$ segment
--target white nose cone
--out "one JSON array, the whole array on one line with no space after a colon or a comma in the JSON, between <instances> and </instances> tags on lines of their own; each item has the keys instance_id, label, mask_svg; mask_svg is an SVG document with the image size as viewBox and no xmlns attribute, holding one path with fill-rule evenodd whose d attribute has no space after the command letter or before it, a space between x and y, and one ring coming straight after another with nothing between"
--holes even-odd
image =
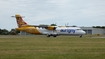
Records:
<instances>
[{"instance_id":1,"label":"white nose cone","mask_svg":"<svg viewBox=\"0 0 105 59\"><path fill-rule=\"evenodd\" d=\"M86 32L84 31L80 32L83 34L86 34Z\"/></svg>"}]
</instances>

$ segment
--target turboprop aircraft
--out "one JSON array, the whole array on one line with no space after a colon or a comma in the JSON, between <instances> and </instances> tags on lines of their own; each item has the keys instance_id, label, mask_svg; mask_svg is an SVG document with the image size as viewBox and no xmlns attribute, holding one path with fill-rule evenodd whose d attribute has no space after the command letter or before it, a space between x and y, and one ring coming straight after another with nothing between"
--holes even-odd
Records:
<instances>
[{"instance_id":1,"label":"turboprop aircraft","mask_svg":"<svg viewBox=\"0 0 105 59\"><path fill-rule=\"evenodd\" d=\"M85 34L85 30L84 32L81 28L77 27L70 27L62 26L64 27L60 26L41 26L33 25L29 25L23 20L21 15L17 14L14 16L11 17L15 17L17 22L18 28L14 28L17 30L25 32L32 34L44 34L48 37L52 36L55 37L59 35L63 35L61 34L66 35L79 35L80 37Z\"/></svg>"}]
</instances>

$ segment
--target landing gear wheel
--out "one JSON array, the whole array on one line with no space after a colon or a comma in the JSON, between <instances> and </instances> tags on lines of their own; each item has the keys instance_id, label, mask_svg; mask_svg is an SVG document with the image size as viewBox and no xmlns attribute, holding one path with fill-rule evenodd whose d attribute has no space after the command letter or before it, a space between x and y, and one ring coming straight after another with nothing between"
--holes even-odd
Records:
<instances>
[{"instance_id":1,"label":"landing gear wheel","mask_svg":"<svg viewBox=\"0 0 105 59\"><path fill-rule=\"evenodd\" d=\"M56 37L56 35L52 36L55 37Z\"/></svg>"},{"instance_id":2,"label":"landing gear wheel","mask_svg":"<svg viewBox=\"0 0 105 59\"><path fill-rule=\"evenodd\" d=\"M47 35L47 37L50 37L50 35Z\"/></svg>"},{"instance_id":3,"label":"landing gear wheel","mask_svg":"<svg viewBox=\"0 0 105 59\"><path fill-rule=\"evenodd\" d=\"M80 38L82 38L82 35L80 35Z\"/></svg>"}]
</instances>

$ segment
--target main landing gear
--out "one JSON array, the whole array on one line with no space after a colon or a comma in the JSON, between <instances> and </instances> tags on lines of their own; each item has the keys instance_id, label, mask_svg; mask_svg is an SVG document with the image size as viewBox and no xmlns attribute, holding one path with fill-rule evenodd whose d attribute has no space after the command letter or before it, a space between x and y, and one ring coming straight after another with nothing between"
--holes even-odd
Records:
<instances>
[{"instance_id":1,"label":"main landing gear","mask_svg":"<svg viewBox=\"0 0 105 59\"><path fill-rule=\"evenodd\" d=\"M57 37L57 35L54 35L50 34L52 35L47 34L47 37L54 36L52 37Z\"/></svg>"}]
</instances>

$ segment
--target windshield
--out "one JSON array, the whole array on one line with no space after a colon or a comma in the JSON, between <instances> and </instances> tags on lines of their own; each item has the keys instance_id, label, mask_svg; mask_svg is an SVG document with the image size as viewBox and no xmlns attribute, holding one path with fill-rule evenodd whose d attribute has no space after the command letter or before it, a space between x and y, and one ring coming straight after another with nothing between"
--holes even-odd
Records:
<instances>
[{"instance_id":1,"label":"windshield","mask_svg":"<svg viewBox=\"0 0 105 59\"><path fill-rule=\"evenodd\" d=\"M81 29L75 29L78 30L83 30Z\"/></svg>"}]
</instances>

